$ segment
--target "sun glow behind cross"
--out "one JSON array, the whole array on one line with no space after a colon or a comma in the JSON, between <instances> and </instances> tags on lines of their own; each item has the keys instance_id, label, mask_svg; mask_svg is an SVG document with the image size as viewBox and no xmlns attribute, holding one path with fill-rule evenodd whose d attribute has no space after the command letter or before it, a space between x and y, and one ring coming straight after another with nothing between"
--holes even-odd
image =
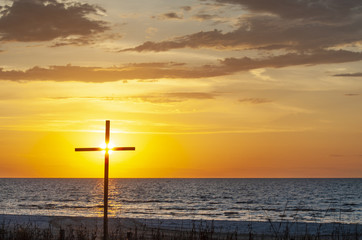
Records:
<instances>
[{"instance_id":1,"label":"sun glow behind cross","mask_svg":"<svg viewBox=\"0 0 362 240\"><path fill-rule=\"evenodd\" d=\"M108 144L104 142L105 143L100 144L99 147L102 148L102 153L104 154L107 150L109 154L112 154L113 152L114 144L111 142L108 143Z\"/></svg>"}]
</instances>

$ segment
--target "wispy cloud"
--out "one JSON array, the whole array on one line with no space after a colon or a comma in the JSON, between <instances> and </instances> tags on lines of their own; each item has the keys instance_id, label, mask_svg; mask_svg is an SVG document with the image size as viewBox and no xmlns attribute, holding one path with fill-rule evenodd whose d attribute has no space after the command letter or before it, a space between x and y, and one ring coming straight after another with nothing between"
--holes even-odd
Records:
<instances>
[{"instance_id":1,"label":"wispy cloud","mask_svg":"<svg viewBox=\"0 0 362 240\"><path fill-rule=\"evenodd\" d=\"M204 14L199 13L201 14L197 14L193 16L193 19L195 19L199 21L202 21L211 20L218 17L217 15L212 14L208 14L202 13Z\"/></svg>"},{"instance_id":2,"label":"wispy cloud","mask_svg":"<svg viewBox=\"0 0 362 240\"><path fill-rule=\"evenodd\" d=\"M351 73L337 74L336 74L332 76L341 77L362 77L362 72L359 72L355 73Z\"/></svg>"},{"instance_id":3,"label":"wispy cloud","mask_svg":"<svg viewBox=\"0 0 362 240\"><path fill-rule=\"evenodd\" d=\"M82 45L91 43L95 37L109 29L106 22L89 18L88 15L99 15L104 14L105 10L103 8L90 4L75 2L59 2L56 0L41 1L37 0L15 0L11 6L3 6L0 19L0 40L3 42L11 41L26 42L36 42L57 40L56 44L61 45L69 44Z\"/></svg>"},{"instance_id":4,"label":"wispy cloud","mask_svg":"<svg viewBox=\"0 0 362 240\"><path fill-rule=\"evenodd\" d=\"M362 53L359 53L341 50L337 51L328 51L323 50L307 53L290 53L282 55L261 59L252 59L247 57L241 58L227 58L221 61L221 63L228 67L231 71L235 71L238 69L239 71L252 69L269 67L274 68L278 68L290 66L303 65L313 65L335 63L341 63L346 62L357 61L362 60Z\"/></svg>"},{"instance_id":5,"label":"wispy cloud","mask_svg":"<svg viewBox=\"0 0 362 240\"><path fill-rule=\"evenodd\" d=\"M173 93L155 94L144 95L125 97L129 100L138 100L143 102L156 103L168 103L181 102L186 101L191 99L196 100L201 100L214 99L217 95L216 93L200 92L171 92Z\"/></svg>"},{"instance_id":6,"label":"wispy cloud","mask_svg":"<svg viewBox=\"0 0 362 240\"><path fill-rule=\"evenodd\" d=\"M162 19L160 20L165 19L174 19L178 20L179 19L183 19L183 16L175 12L167 12L169 13L165 13L161 15L153 17L153 18Z\"/></svg>"},{"instance_id":7,"label":"wispy cloud","mask_svg":"<svg viewBox=\"0 0 362 240\"><path fill-rule=\"evenodd\" d=\"M74 99L91 99L107 101L136 101L152 103L170 103L181 102L193 99L194 100L206 100L213 99L220 94L219 93L211 92L172 92L168 93L154 93L150 94L125 96L113 97L115 96L109 97L96 97L92 96L78 97L51 97L51 99L63 100Z\"/></svg>"},{"instance_id":8,"label":"wispy cloud","mask_svg":"<svg viewBox=\"0 0 362 240\"><path fill-rule=\"evenodd\" d=\"M259 104L272 102L272 100L264 98L245 98L237 100L240 102L245 102L253 104Z\"/></svg>"},{"instance_id":9,"label":"wispy cloud","mask_svg":"<svg viewBox=\"0 0 362 240\"><path fill-rule=\"evenodd\" d=\"M208 66L196 67L189 67L181 63L174 63L148 63L130 64L118 67L111 67L107 68L97 67L85 67L68 65L62 66L38 67L34 67L23 71L19 70L7 70L0 68L0 80L21 81L75 81L99 83L104 82L109 82L123 80L149 80L165 78L194 78L218 76L223 73L216 69L211 71Z\"/></svg>"},{"instance_id":10,"label":"wispy cloud","mask_svg":"<svg viewBox=\"0 0 362 240\"><path fill-rule=\"evenodd\" d=\"M344 96L353 97L360 96L360 94L358 93L347 93L343 95L346 95Z\"/></svg>"},{"instance_id":11,"label":"wispy cloud","mask_svg":"<svg viewBox=\"0 0 362 240\"><path fill-rule=\"evenodd\" d=\"M320 51L308 53L291 53L277 56L273 56L266 58L254 59L246 57L242 58L228 58L221 60L217 64L194 67L181 63L168 62L164 63L146 63L130 64L117 67L101 68L103 67L85 67L68 65L64 66L34 67L23 71L19 70L7 70L0 67L0 80L21 81L30 81L34 80L45 81L72 81L93 82L95 83L137 79L138 80L149 80L165 78L182 78L186 79L199 78L205 78L229 75L238 72L261 68L278 68L301 65L313 65L333 63L338 63L362 60L362 53L351 52L342 50L336 51Z\"/></svg>"}]
</instances>

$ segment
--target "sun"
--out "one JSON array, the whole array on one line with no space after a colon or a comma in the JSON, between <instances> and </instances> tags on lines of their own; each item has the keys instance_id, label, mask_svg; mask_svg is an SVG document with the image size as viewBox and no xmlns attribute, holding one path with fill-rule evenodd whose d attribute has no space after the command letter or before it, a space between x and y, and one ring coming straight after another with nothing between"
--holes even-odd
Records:
<instances>
[{"instance_id":1,"label":"sun","mask_svg":"<svg viewBox=\"0 0 362 240\"><path fill-rule=\"evenodd\" d=\"M114 148L114 144L111 142L110 141L107 145L104 141L104 143L102 143L98 146L102 149L102 153L105 153L107 150L110 155L113 151L112 149Z\"/></svg>"}]
</instances>

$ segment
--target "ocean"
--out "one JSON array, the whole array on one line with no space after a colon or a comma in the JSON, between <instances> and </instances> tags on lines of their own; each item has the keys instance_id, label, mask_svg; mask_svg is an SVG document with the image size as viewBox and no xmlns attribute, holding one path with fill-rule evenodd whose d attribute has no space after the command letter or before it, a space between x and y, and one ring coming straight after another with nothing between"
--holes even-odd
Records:
<instances>
[{"instance_id":1,"label":"ocean","mask_svg":"<svg viewBox=\"0 0 362 240\"><path fill-rule=\"evenodd\" d=\"M109 216L114 217L157 219L176 219L248 221L291 221L321 223L339 222L344 223L361 223L362 217L362 179L110 179L109 188ZM103 215L103 179L8 179L2 178L0 182L0 214L29 215L58 216L73 216L94 217Z\"/></svg>"}]
</instances>

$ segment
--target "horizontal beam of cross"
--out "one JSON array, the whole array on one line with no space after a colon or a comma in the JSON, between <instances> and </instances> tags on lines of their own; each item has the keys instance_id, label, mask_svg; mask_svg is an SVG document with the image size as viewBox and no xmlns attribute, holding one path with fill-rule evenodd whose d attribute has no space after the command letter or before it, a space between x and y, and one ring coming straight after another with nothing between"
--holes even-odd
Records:
<instances>
[{"instance_id":1,"label":"horizontal beam of cross","mask_svg":"<svg viewBox=\"0 0 362 240\"><path fill-rule=\"evenodd\" d=\"M75 148L75 151L103 151L107 150L114 151L124 151L131 150L131 151L135 150L135 147L115 147L107 149L99 147L96 147L92 148Z\"/></svg>"}]
</instances>

